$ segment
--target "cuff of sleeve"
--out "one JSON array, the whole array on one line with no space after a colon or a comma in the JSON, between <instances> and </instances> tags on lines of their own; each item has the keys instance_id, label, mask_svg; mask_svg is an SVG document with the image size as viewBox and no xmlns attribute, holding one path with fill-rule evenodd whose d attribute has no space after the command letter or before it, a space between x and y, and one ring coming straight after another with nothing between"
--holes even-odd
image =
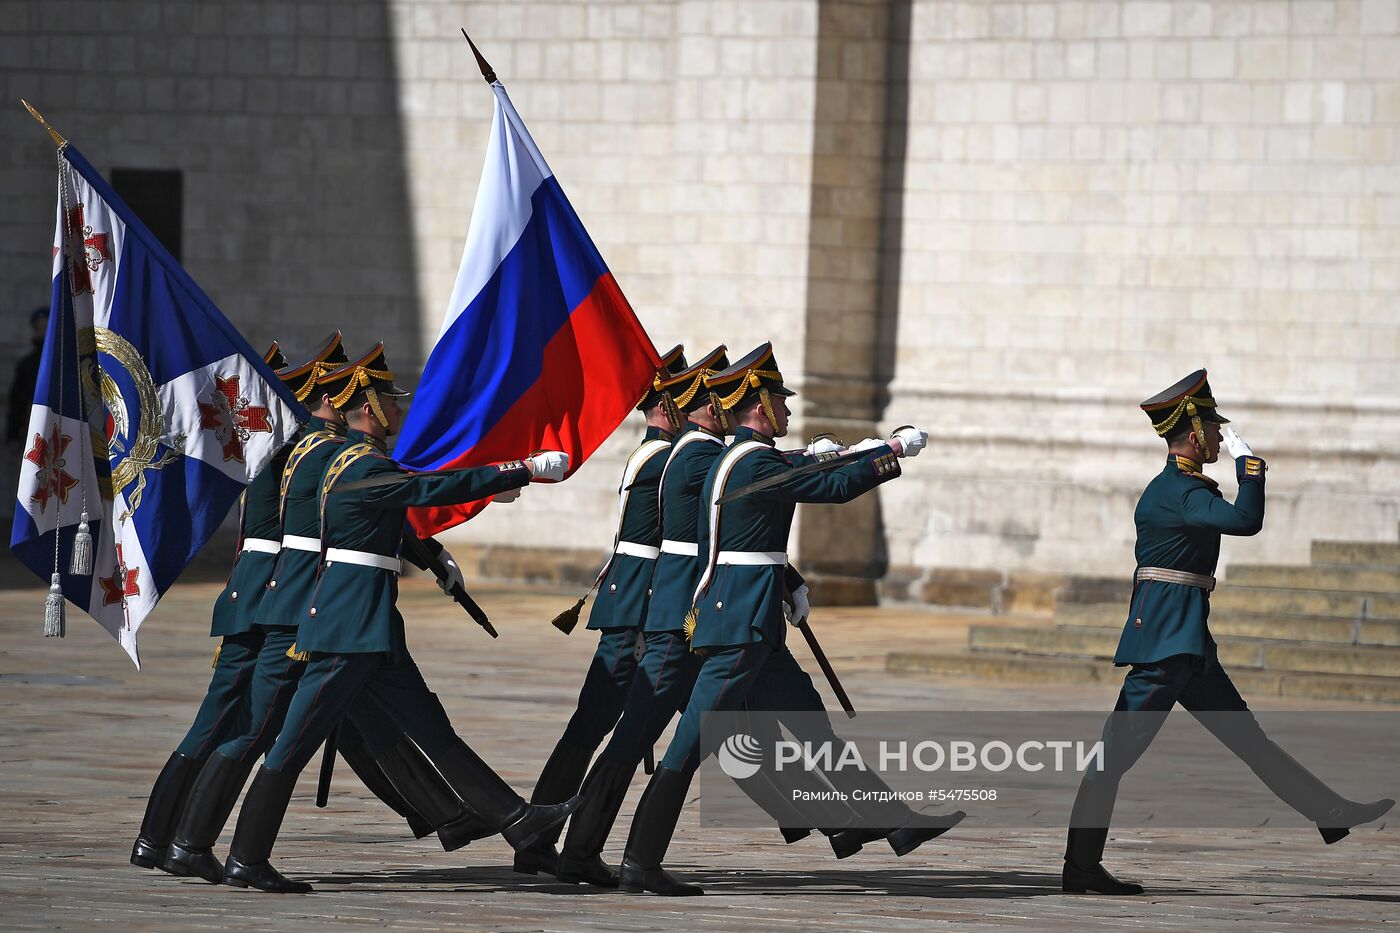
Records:
<instances>
[{"instance_id":1,"label":"cuff of sleeve","mask_svg":"<svg viewBox=\"0 0 1400 933\"><path fill-rule=\"evenodd\" d=\"M1237 477L1238 482L1253 481L1264 482L1267 465L1263 459L1255 456L1243 456L1236 459Z\"/></svg>"},{"instance_id":2,"label":"cuff of sleeve","mask_svg":"<svg viewBox=\"0 0 1400 933\"><path fill-rule=\"evenodd\" d=\"M532 478L530 471L523 461L515 460L496 465L498 470L502 474L501 479L505 489L510 489L528 486Z\"/></svg>"},{"instance_id":3,"label":"cuff of sleeve","mask_svg":"<svg viewBox=\"0 0 1400 933\"><path fill-rule=\"evenodd\" d=\"M887 444L871 451L868 461L871 465L877 478L884 480L895 478L901 474L901 466L898 457Z\"/></svg>"}]
</instances>

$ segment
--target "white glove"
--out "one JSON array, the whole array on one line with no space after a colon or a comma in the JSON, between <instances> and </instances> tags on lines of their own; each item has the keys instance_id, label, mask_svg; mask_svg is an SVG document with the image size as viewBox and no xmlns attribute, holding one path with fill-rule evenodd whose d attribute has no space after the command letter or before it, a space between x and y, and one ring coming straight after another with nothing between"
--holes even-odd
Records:
<instances>
[{"instance_id":1,"label":"white glove","mask_svg":"<svg viewBox=\"0 0 1400 933\"><path fill-rule=\"evenodd\" d=\"M807 448L805 452L814 457L818 457L823 454L834 453L838 453L843 450L842 445L829 436L823 436L812 441Z\"/></svg>"},{"instance_id":2,"label":"white glove","mask_svg":"<svg viewBox=\"0 0 1400 933\"><path fill-rule=\"evenodd\" d=\"M903 448L901 456L910 458L915 457L927 446L927 432L911 426L902 427L892 435L893 438L899 440Z\"/></svg>"},{"instance_id":3,"label":"white glove","mask_svg":"<svg viewBox=\"0 0 1400 933\"><path fill-rule=\"evenodd\" d=\"M496 494L492 497L494 502L499 503L510 503L520 498L521 492L521 487L518 487Z\"/></svg>"},{"instance_id":4,"label":"white glove","mask_svg":"<svg viewBox=\"0 0 1400 933\"><path fill-rule=\"evenodd\" d=\"M851 452L860 452L887 445L887 441L876 438L868 438L860 441L848 449Z\"/></svg>"},{"instance_id":5,"label":"white glove","mask_svg":"<svg viewBox=\"0 0 1400 933\"><path fill-rule=\"evenodd\" d=\"M529 464L534 480L544 480L559 481L563 479L569 465L569 457L567 453L559 451L543 451L527 459L525 463Z\"/></svg>"},{"instance_id":6,"label":"white glove","mask_svg":"<svg viewBox=\"0 0 1400 933\"><path fill-rule=\"evenodd\" d=\"M450 553L445 548L437 557L439 564L447 573L447 580L438 579L438 587L448 594L454 586L465 589L463 576L459 566Z\"/></svg>"},{"instance_id":7,"label":"white glove","mask_svg":"<svg viewBox=\"0 0 1400 933\"><path fill-rule=\"evenodd\" d=\"M805 583L793 591L792 595L794 604L792 610L788 615L789 625L797 626L807 621L810 615L809 587Z\"/></svg>"},{"instance_id":8,"label":"white glove","mask_svg":"<svg viewBox=\"0 0 1400 933\"><path fill-rule=\"evenodd\" d=\"M1253 452L1249 445L1238 434L1233 427L1227 426L1221 431L1222 442L1232 459L1247 456L1253 456Z\"/></svg>"}]
</instances>

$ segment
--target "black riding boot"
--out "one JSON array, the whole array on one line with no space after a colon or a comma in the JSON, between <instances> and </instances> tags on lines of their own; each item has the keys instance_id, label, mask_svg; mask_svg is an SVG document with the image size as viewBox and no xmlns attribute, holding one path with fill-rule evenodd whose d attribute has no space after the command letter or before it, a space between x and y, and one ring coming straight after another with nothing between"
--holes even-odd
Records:
<instances>
[{"instance_id":1,"label":"black riding boot","mask_svg":"<svg viewBox=\"0 0 1400 933\"><path fill-rule=\"evenodd\" d=\"M650 892L666 896L703 895L703 889L696 885L683 882L661 866L681 812L692 776L663 767L657 769L643 794L634 817L619 874L621 890L628 893Z\"/></svg>"},{"instance_id":2,"label":"black riding boot","mask_svg":"<svg viewBox=\"0 0 1400 933\"><path fill-rule=\"evenodd\" d=\"M1098 893L1114 895L1136 895L1144 893L1141 885L1119 881L1101 866L1101 862L1108 833L1107 828L1071 827L1068 832L1064 866L1062 874L1062 890L1067 893Z\"/></svg>"},{"instance_id":3,"label":"black riding boot","mask_svg":"<svg viewBox=\"0 0 1400 933\"><path fill-rule=\"evenodd\" d=\"M171 754L153 785L138 836L133 845L130 860L133 865L149 869L158 867L165 856L191 787L203 764L203 760L183 755L177 751Z\"/></svg>"},{"instance_id":4,"label":"black riding boot","mask_svg":"<svg viewBox=\"0 0 1400 933\"><path fill-rule=\"evenodd\" d=\"M200 877L214 884L223 882L223 867L212 850L235 805L255 759L250 755L246 761L214 753L205 764L189 796L179 827L160 867L173 875Z\"/></svg>"},{"instance_id":5,"label":"black riding boot","mask_svg":"<svg viewBox=\"0 0 1400 933\"><path fill-rule=\"evenodd\" d=\"M539 835L565 820L581 801L577 796L563 803L548 805L528 804L465 743L459 739L440 754L435 754L434 761L457 795L495 832L499 832L517 851L534 843Z\"/></svg>"},{"instance_id":6,"label":"black riding boot","mask_svg":"<svg viewBox=\"0 0 1400 933\"><path fill-rule=\"evenodd\" d=\"M414 810L438 832L439 840L445 851L452 851L493 833L476 814L467 808L434 766L410 739L406 737L378 759L378 764Z\"/></svg>"},{"instance_id":7,"label":"black riding boot","mask_svg":"<svg viewBox=\"0 0 1400 933\"><path fill-rule=\"evenodd\" d=\"M1375 820L1387 813L1394 805L1395 801L1389 797L1369 803L1360 803L1346 800L1340 805L1333 808L1318 821L1318 829L1325 843L1329 845L1339 841L1349 835L1350 828Z\"/></svg>"},{"instance_id":8,"label":"black riding boot","mask_svg":"<svg viewBox=\"0 0 1400 933\"><path fill-rule=\"evenodd\" d=\"M583 802L570 821L563 848L558 860L557 876L560 881L572 883L584 882L601 887L614 888L619 884L617 872L603 861L601 853L628 790L637 766L601 757L584 783Z\"/></svg>"},{"instance_id":9,"label":"black riding boot","mask_svg":"<svg viewBox=\"0 0 1400 933\"><path fill-rule=\"evenodd\" d=\"M225 866L224 883L237 887L253 887L270 893L306 893L312 890L311 885L285 878L271 866L268 860L296 782L297 774L274 771L265 766L260 768L244 800Z\"/></svg>"},{"instance_id":10,"label":"black riding boot","mask_svg":"<svg viewBox=\"0 0 1400 933\"><path fill-rule=\"evenodd\" d=\"M337 753L343 758L365 787L394 812L405 819L415 838L423 838L435 832L435 825L405 798L381 764L372 754L359 732L347 718L340 723L337 742Z\"/></svg>"},{"instance_id":11,"label":"black riding boot","mask_svg":"<svg viewBox=\"0 0 1400 933\"><path fill-rule=\"evenodd\" d=\"M578 794L592 757L592 751L572 744L561 739L554 749L541 772L531 797L531 804L558 804ZM559 824L540 834L530 846L516 852L513 869L522 874L555 873L558 865L558 855L555 848L563 824Z\"/></svg>"}]
</instances>

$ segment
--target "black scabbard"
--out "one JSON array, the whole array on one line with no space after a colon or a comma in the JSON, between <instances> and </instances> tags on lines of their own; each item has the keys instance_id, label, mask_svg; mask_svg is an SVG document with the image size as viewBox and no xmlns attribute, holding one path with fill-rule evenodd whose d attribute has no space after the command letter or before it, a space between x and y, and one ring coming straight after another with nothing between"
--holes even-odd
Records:
<instances>
[{"instance_id":1,"label":"black scabbard","mask_svg":"<svg viewBox=\"0 0 1400 933\"><path fill-rule=\"evenodd\" d=\"M435 556L422 540L411 534L405 534L402 547L414 562L422 565L429 569L441 584L447 586L448 575ZM450 589L446 589L447 594L464 609L478 625L494 638L500 637L486 614L461 585L453 585Z\"/></svg>"},{"instance_id":2,"label":"black scabbard","mask_svg":"<svg viewBox=\"0 0 1400 933\"><path fill-rule=\"evenodd\" d=\"M329 734L324 744L323 755L319 772L318 784L315 803L318 808L325 808L328 802L329 792L335 764L339 726L337 725Z\"/></svg>"}]
</instances>

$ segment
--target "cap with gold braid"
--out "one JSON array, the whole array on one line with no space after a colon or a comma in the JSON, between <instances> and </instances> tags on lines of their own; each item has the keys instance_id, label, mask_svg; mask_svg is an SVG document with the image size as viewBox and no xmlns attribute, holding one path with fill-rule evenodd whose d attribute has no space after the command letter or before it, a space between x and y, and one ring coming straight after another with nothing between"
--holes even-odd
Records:
<instances>
[{"instance_id":1,"label":"cap with gold braid","mask_svg":"<svg viewBox=\"0 0 1400 933\"><path fill-rule=\"evenodd\" d=\"M1204 442L1203 420L1223 424L1230 423L1228 419L1219 414L1208 383L1207 370L1200 369L1157 395L1140 403L1140 407L1147 413L1157 434L1164 437L1176 429L1182 418L1186 417L1199 438Z\"/></svg>"},{"instance_id":2,"label":"cap with gold braid","mask_svg":"<svg viewBox=\"0 0 1400 933\"><path fill-rule=\"evenodd\" d=\"M396 398L408 396L410 393L394 384L394 372L388 368L382 341L359 360L340 369L326 374L321 381L329 393L332 384L338 387L330 402L339 409L346 410L368 403L380 424L387 427L388 422L380 403L380 396Z\"/></svg>"},{"instance_id":3,"label":"cap with gold braid","mask_svg":"<svg viewBox=\"0 0 1400 933\"><path fill-rule=\"evenodd\" d=\"M687 364L684 356L683 345L678 344L662 356L662 365L654 375L652 385L637 403L636 409L643 411L658 404L662 404L669 395L661 391L661 385L670 375L686 368Z\"/></svg>"},{"instance_id":4,"label":"cap with gold braid","mask_svg":"<svg viewBox=\"0 0 1400 933\"><path fill-rule=\"evenodd\" d=\"M344 350L340 331L335 331L322 342L321 349L306 362L294 368L279 373L279 376L292 392L298 401L306 402L318 384L324 385L322 377L344 365L348 360Z\"/></svg>"},{"instance_id":5,"label":"cap with gold braid","mask_svg":"<svg viewBox=\"0 0 1400 933\"><path fill-rule=\"evenodd\" d=\"M711 401L725 429L730 430L732 418L730 414L747 400L758 397L769 422L776 432L778 425L771 401L771 395L792 396L797 393L783 385L783 377L777 366L771 343L764 343L739 361L721 372L705 377L705 384L711 395Z\"/></svg>"},{"instance_id":6,"label":"cap with gold braid","mask_svg":"<svg viewBox=\"0 0 1400 933\"><path fill-rule=\"evenodd\" d=\"M709 394L705 391L704 378L713 375L729 367L726 345L720 345L698 362L662 381L658 389L670 396L680 412L691 412L710 402Z\"/></svg>"},{"instance_id":7,"label":"cap with gold braid","mask_svg":"<svg viewBox=\"0 0 1400 933\"><path fill-rule=\"evenodd\" d=\"M288 365L288 360L282 351L278 342L274 341L264 355L264 362L275 371L282 369Z\"/></svg>"}]
</instances>

